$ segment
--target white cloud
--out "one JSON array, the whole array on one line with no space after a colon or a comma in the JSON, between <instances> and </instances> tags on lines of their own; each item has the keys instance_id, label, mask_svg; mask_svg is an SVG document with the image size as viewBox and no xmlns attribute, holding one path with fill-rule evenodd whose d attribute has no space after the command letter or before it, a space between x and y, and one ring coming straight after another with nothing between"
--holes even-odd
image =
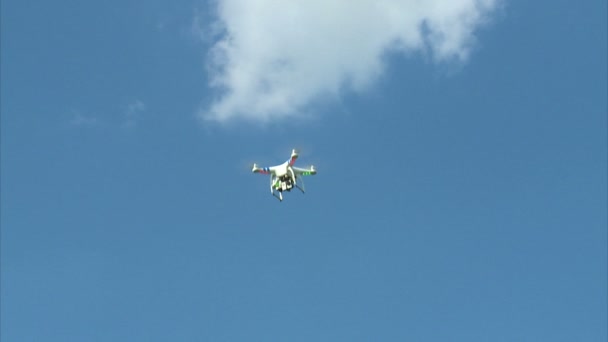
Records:
<instances>
[{"instance_id":1,"label":"white cloud","mask_svg":"<svg viewBox=\"0 0 608 342\"><path fill-rule=\"evenodd\" d=\"M94 117L86 116L78 112L75 112L70 122L70 124L74 126L94 126L98 124L98 119Z\"/></svg>"},{"instance_id":2,"label":"white cloud","mask_svg":"<svg viewBox=\"0 0 608 342\"><path fill-rule=\"evenodd\" d=\"M362 91L381 75L384 69L383 55L388 51L405 53L420 52L431 56L434 61L467 61L475 36L475 32L497 6L498 0L292 0L217 0L217 20L213 27L221 26L222 34L209 52L210 86L220 92L217 100L201 111L201 116L207 119L222 121L234 118L244 118L264 121L301 114L306 105L319 98L337 97L344 88Z\"/></svg>"},{"instance_id":3,"label":"white cloud","mask_svg":"<svg viewBox=\"0 0 608 342\"><path fill-rule=\"evenodd\" d=\"M124 114L125 116L125 120L122 126L125 127L131 127L135 126L141 112L143 112L146 108L144 103L140 100L136 100L128 105Z\"/></svg>"}]
</instances>

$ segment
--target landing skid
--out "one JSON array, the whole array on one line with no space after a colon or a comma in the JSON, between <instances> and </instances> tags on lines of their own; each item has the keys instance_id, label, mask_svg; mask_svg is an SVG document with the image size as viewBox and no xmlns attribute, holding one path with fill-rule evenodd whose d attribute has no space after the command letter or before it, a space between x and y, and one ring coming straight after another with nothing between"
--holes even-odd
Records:
<instances>
[{"instance_id":1,"label":"landing skid","mask_svg":"<svg viewBox=\"0 0 608 342\"><path fill-rule=\"evenodd\" d=\"M299 183L301 183L301 188L296 181L295 185L302 193L305 193L305 185L303 180L302 177L298 177Z\"/></svg>"},{"instance_id":2,"label":"landing skid","mask_svg":"<svg viewBox=\"0 0 608 342\"><path fill-rule=\"evenodd\" d=\"M304 195L305 191L304 181L299 178L301 186L295 180L290 184L286 184L284 181L283 184L279 183L275 183L275 179L271 174L270 179L270 190L272 195L280 201L282 202L283 198L282 193L284 191L291 191L292 187L298 188Z\"/></svg>"}]
</instances>

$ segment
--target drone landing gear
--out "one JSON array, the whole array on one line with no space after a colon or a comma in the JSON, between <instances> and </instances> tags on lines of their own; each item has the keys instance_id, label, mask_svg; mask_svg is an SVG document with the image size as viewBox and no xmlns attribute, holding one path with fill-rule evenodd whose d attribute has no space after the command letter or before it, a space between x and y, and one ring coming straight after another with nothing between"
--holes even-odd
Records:
<instances>
[{"instance_id":1,"label":"drone landing gear","mask_svg":"<svg viewBox=\"0 0 608 342\"><path fill-rule=\"evenodd\" d=\"M278 197L275 191L275 180L272 174L270 176L270 191L272 195L282 202L283 198L282 199L282 194L279 190L279 194Z\"/></svg>"},{"instance_id":2,"label":"drone landing gear","mask_svg":"<svg viewBox=\"0 0 608 342\"><path fill-rule=\"evenodd\" d=\"M300 181L301 185L301 188L296 181L294 184L302 193L305 193L305 186L302 178L300 177L296 178Z\"/></svg>"},{"instance_id":3,"label":"drone landing gear","mask_svg":"<svg viewBox=\"0 0 608 342\"><path fill-rule=\"evenodd\" d=\"M283 198L282 197L282 192L279 192L279 193L278 197L274 191L273 190L272 195L280 201L282 202Z\"/></svg>"}]
</instances>

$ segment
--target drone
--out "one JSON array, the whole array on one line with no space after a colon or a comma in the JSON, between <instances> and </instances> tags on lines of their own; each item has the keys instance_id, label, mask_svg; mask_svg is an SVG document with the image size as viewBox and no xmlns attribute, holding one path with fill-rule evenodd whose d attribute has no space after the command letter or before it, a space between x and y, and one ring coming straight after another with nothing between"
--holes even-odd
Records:
<instances>
[{"instance_id":1,"label":"drone","mask_svg":"<svg viewBox=\"0 0 608 342\"><path fill-rule=\"evenodd\" d=\"M261 168L254 164L252 170L253 173L268 174L270 175L270 190L272 195L281 201L283 200L283 191L291 191L294 187L299 189L303 194L305 191L302 176L314 175L317 173L313 165L309 169L300 168L293 166L298 156L298 152L294 149L291 154L290 159L282 164L275 166Z\"/></svg>"}]
</instances>

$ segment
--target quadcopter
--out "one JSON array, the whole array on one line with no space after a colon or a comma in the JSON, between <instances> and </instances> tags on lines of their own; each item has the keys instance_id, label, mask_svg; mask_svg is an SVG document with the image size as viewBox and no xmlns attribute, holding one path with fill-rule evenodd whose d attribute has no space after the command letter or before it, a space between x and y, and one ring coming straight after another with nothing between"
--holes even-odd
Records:
<instances>
[{"instance_id":1,"label":"quadcopter","mask_svg":"<svg viewBox=\"0 0 608 342\"><path fill-rule=\"evenodd\" d=\"M268 174L270 175L270 190L272 195L281 201L283 200L282 191L291 191L291 189L295 187L304 193L304 184L302 176L314 175L317 173L313 165L309 169L300 168L293 166L298 156L297 150L292 150L291 157L285 163L275 166L261 168L254 164L252 170L253 173Z\"/></svg>"}]
</instances>

